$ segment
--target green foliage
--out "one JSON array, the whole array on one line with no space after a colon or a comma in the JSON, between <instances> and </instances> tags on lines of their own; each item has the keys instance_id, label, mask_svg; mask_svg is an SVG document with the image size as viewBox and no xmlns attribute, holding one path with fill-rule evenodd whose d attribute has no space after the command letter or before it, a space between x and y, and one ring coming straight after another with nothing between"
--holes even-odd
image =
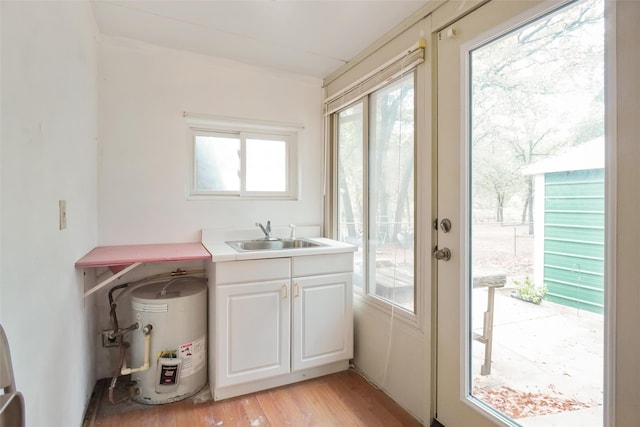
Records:
<instances>
[{"instance_id":1,"label":"green foliage","mask_svg":"<svg viewBox=\"0 0 640 427\"><path fill-rule=\"evenodd\" d=\"M526 275L524 281L519 281L515 280L513 282L516 286L515 292L517 297L521 300L531 302L535 304L540 304L545 295L547 291L546 285L539 287L535 286L535 285L528 275Z\"/></svg>"}]
</instances>

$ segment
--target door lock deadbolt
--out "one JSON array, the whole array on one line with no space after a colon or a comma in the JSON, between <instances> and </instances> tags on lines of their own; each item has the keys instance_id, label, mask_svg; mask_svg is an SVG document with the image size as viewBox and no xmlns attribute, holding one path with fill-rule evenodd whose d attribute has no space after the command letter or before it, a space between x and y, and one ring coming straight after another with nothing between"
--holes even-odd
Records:
<instances>
[{"instance_id":1,"label":"door lock deadbolt","mask_svg":"<svg viewBox=\"0 0 640 427\"><path fill-rule=\"evenodd\" d=\"M451 229L452 228L452 224L450 220L446 218L440 221L440 228L444 233L448 233Z\"/></svg>"}]
</instances>

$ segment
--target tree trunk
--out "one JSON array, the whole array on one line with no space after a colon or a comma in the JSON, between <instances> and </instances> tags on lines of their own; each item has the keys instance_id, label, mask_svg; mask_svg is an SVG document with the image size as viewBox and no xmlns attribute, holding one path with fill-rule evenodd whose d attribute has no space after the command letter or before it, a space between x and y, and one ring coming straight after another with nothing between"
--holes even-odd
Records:
<instances>
[{"instance_id":1,"label":"tree trunk","mask_svg":"<svg viewBox=\"0 0 640 427\"><path fill-rule=\"evenodd\" d=\"M529 225L528 229L529 235L533 235L533 177L529 175L526 179L527 191L525 201L523 208L521 220L522 224L527 224Z\"/></svg>"},{"instance_id":2,"label":"tree trunk","mask_svg":"<svg viewBox=\"0 0 640 427\"><path fill-rule=\"evenodd\" d=\"M497 192L496 197L497 195L497 203L496 218L496 222L501 223L503 223L504 219L503 213L504 209L504 201L505 197L504 193Z\"/></svg>"},{"instance_id":3,"label":"tree trunk","mask_svg":"<svg viewBox=\"0 0 640 427\"><path fill-rule=\"evenodd\" d=\"M347 237L357 237L357 231L356 226L354 220L354 215L348 186L345 184L344 186L340 186L342 191L337 192L341 195L341 200L342 208L344 212L344 217L343 219L346 224L347 228ZM338 176L344 176L342 168L342 164L338 162L339 169Z\"/></svg>"},{"instance_id":4,"label":"tree trunk","mask_svg":"<svg viewBox=\"0 0 640 427\"><path fill-rule=\"evenodd\" d=\"M401 222L403 218L403 212L406 207L407 211L410 207L408 203L409 191L409 184L413 176L413 157L406 163L408 163L403 169L404 173L402 179L399 190L398 200L393 221L394 226L393 233L393 241L397 241L397 235L403 231Z\"/></svg>"}]
</instances>

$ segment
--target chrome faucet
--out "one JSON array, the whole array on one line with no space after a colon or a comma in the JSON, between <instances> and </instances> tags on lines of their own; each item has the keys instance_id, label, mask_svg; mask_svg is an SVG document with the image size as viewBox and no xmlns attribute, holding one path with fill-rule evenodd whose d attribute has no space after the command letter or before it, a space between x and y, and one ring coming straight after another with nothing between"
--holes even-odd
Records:
<instances>
[{"instance_id":1,"label":"chrome faucet","mask_svg":"<svg viewBox=\"0 0 640 427\"><path fill-rule=\"evenodd\" d=\"M265 227L260 223L256 223L255 225L259 227L265 235L265 239L271 239L271 228L270 221L267 221L266 227Z\"/></svg>"}]
</instances>

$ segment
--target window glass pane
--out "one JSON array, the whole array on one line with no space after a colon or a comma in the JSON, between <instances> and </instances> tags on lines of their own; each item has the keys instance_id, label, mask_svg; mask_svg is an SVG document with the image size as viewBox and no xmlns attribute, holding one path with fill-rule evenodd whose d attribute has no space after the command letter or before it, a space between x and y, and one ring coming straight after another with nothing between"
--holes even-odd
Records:
<instances>
[{"instance_id":1,"label":"window glass pane","mask_svg":"<svg viewBox=\"0 0 640 427\"><path fill-rule=\"evenodd\" d=\"M361 103L340 112L337 116L338 123L337 160L338 168L337 172L338 192L337 204L338 208L338 240L358 245L358 250L354 255L354 287L362 289L363 273L362 259L363 249L363 221L364 215L363 192L363 127L364 123L363 114L363 104Z\"/></svg>"},{"instance_id":2,"label":"window glass pane","mask_svg":"<svg viewBox=\"0 0 640 427\"><path fill-rule=\"evenodd\" d=\"M229 137L196 135L194 144L195 164L195 190L200 191L240 191L240 181L239 177L240 163L239 153L240 147L240 142L239 138Z\"/></svg>"},{"instance_id":3,"label":"window glass pane","mask_svg":"<svg viewBox=\"0 0 640 427\"><path fill-rule=\"evenodd\" d=\"M469 136L468 143L471 193L468 200L468 256L467 373L468 389L475 398L521 425L603 426L603 381L605 325L603 315L607 290L605 220L607 216L605 144L605 0L578 1L526 24L469 52Z\"/></svg>"},{"instance_id":4,"label":"window glass pane","mask_svg":"<svg viewBox=\"0 0 640 427\"><path fill-rule=\"evenodd\" d=\"M370 283L369 293L388 300L411 311L414 310L414 136L414 90L413 75L409 75L371 95L369 150L369 243L368 258Z\"/></svg>"},{"instance_id":5,"label":"window glass pane","mask_svg":"<svg viewBox=\"0 0 640 427\"><path fill-rule=\"evenodd\" d=\"M255 191L282 192L287 190L287 145L285 141L279 140L251 139L246 139L246 191Z\"/></svg>"}]
</instances>

